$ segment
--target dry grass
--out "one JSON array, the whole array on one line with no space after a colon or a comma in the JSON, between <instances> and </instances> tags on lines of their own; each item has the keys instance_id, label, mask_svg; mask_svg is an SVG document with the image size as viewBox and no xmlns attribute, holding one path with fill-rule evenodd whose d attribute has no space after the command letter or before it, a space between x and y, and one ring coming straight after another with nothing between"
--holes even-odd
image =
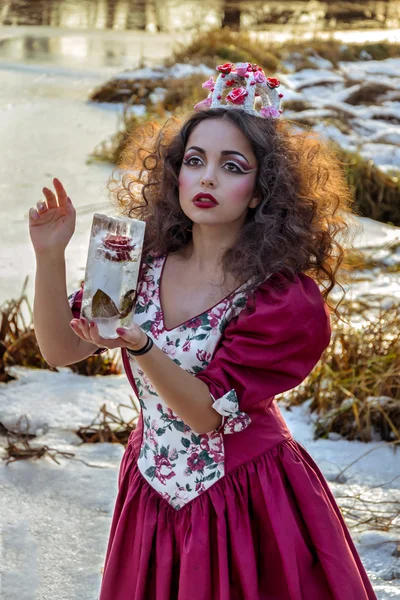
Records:
<instances>
[{"instance_id":1,"label":"dry grass","mask_svg":"<svg viewBox=\"0 0 400 600\"><path fill-rule=\"evenodd\" d=\"M40 353L31 323L26 322L23 308L27 312L32 323L32 310L25 292L28 281L26 277L23 287L20 298L16 300L5 301L0 308L0 382L6 383L16 378L7 372L7 367L17 364L26 367L43 368L56 370L48 365Z\"/></svg>"},{"instance_id":2,"label":"dry grass","mask_svg":"<svg viewBox=\"0 0 400 600\"><path fill-rule=\"evenodd\" d=\"M374 432L378 432L383 440L392 441L400 441L400 305L383 308L380 300L366 298L365 301L343 302L340 309L343 320L333 323L331 344L323 356L319 364L303 385L287 395L290 404L299 404L311 398L310 410L318 415L315 432L316 437L326 437L329 432L335 432L350 440L356 439L367 442L372 439Z\"/></svg>"},{"instance_id":3,"label":"dry grass","mask_svg":"<svg viewBox=\"0 0 400 600\"><path fill-rule=\"evenodd\" d=\"M9 367L16 365L33 368L46 369L57 372L58 369L47 364L41 353L34 333L32 308L26 295L26 289L28 281L28 276L24 283L20 298L4 302L0 309L0 382L6 383L16 378L7 371ZM107 375L118 374L122 372L117 355L111 356L108 352L97 356L93 356L68 367L73 371L82 375ZM29 314L29 323L24 316L24 312Z\"/></svg>"},{"instance_id":4,"label":"dry grass","mask_svg":"<svg viewBox=\"0 0 400 600\"><path fill-rule=\"evenodd\" d=\"M383 42L375 43L355 43L345 44L333 38L325 40L317 37L306 41L299 41L291 40L280 45L273 45L271 50L281 59L290 59L292 55L297 53L299 62L298 68L308 68L314 64L308 59L317 56L329 60L336 68L340 62L350 61L351 62L365 60L369 57L373 60L383 60L400 56L400 44L396 43Z\"/></svg>"},{"instance_id":5,"label":"dry grass","mask_svg":"<svg viewBox=\"0 0 400 600\"><path fill-rule=\"evenodd\" d=\"M131 406L119 404L117 410L117 415L114 414L107 410L106 404L103 404L100 410L90 425L82 427L75 433L82 439L82 443L101 443L105 442L114 443L120 443L126 446L131 432L136 429L140 411L137 399L130 395ZM132 419L126 421L121 412L121 408L127 408L133 411L134 415Z\"/></svg>"},{"instance_id":6,"label":"dry grass","mask_svg":"<svg viewBox=\"0 0 400 600\"><path fill-rule=\"evenodd\" d=\"M344 167L347 180L354 193L356 209L362 216L383 222L395 225L400 227L400 179L399 174L392 174L385 173L378 169L372 160L366 160L356 153L351 153L337 147L338 156Z\"/></svg>"},{"instance_id":7,"label":"dry grass","mask_svg":"<svg viewBox=\"0 0 400 600\"><path fill-rule=\"evenodd\" d=\"M378 252L376 248L361 250L354 248L347 252L345 264L347 271L351 271L354 275L358 272L370 271L374 269L378 269L386 273L398 273L400 270L400 260L396 260L400 253L400 242L390 242L381 246L379 250L384 253L382 258L376 258L374 255Z\"/></svg>"},{"instance_id":8,"label":"dry grass","mask_svg":"<svg viewBox=\"0 0 400 600\"><path fill-rule=\"evenodd\" d=\"M138 402L134 397L130 396L131 405L119 404L116 415L107 410L106 404L103 404L99 412L90 425L80 427L76 433L81 439L83 443L119 443L126 446L131 432L136 429L140 410ZM4 459L7 464L20 460L33 459L37 460L43 457L48 457L58 464L57 457L79 460L89 466L93 466L80 459L75 458L75 454L70 452L63 452L45 445L32 444L36 439L36 434L30 432L30 423L27 415L22 415L18 420L13 430L9 429L0 422L0 434L7 437L6 455ZM133 417L127 422L121 412L122 407L128 409L133 412Z\"/></svg>"},{"instance_id":9,"label":"dry grass","mask_svg":"<svg viewBox=\"0 0 400 600\"><path fill-rule=\"evenodd\" d=\"M161 124L172 114L178 117L185 114L191 110L196 103L204 97L204 91L201 87L201 84L204 80L204 75L193 75L184 79L169 79L162 82L158 81L158 85L162 86L167 91L164 100L155 105L149 100L147 106L147 111L146 116L138 117L132 111L130 107L136 103L131 100L125 104L123 112L120 117L117 131L109 140L101 142L93 151L88 161L104 161L117 164L122 153L129 138L137 129L147 122L156 122Z\"/></svg>"},{"instance_id":10,"label":"dry grass","mask_svg":"<svg viewBox=\"0 0 400 600\"><path fill-rule=\"evenodd\" d=\"M244 31L238 32L233 31L226 27L222 29L217 29L205 32L200 32L187 45L177 45L173 53L171 58L166 61L166 65L172 65L178 62L189 62L193 64L203 63L212 68L219 62L247 62L256 63L263 67L267 72L275 72L279 64L279 59L270 49L272 45L264 43L255 43L254 39L251 35Z\"/></svg>"},{"instance_id":11,"label":"dry grass","mask_svg":"<svg viewBox=\"0 0 400 600\"><path fill-rule=\"evenodd\" d=\"M326 40L316 37L310 40L288 40L283 43L272 43L268 41L262 41L256 34L252 35L245 31L238 32L225 28L198 33L189 44L177 46L167 64L172 65L177 62L189 62L195 64L202 62L213 68L219 62L255 62L271 73L277 70L284 71L283 60L295 61L297 68L316 68L312 58L318 56L332 62L335 67L342 61L353 61L364 60L368 57L374 60L382 60L392 57L400 57L400 44L386 42L374 43L345 44L332 38Z\"/></svg>"},{"instance_id":12,"label":"dry grass","mask_svg":"<svg viewBox=\"0 0 400 600\"><path fill-rule=\"evenodd\" d=\"M116 133L109 139L101 142L95 147L87 162L108 162L113 164L117 164L121 155L130 136L135 132L136 128L141 127L145 122L150 121L152 122L166 119L155 112L148 112L145 117L137 117L130 109L130 103L125 105L123 112L119 118L119 124Z\"/></svg>"},{"instance_id":13,"label":"dry grass","mask_svg":"<svg viewBox=\"0 0 400 600\"><path fill-rule=\"evenodd\" d=\"M119 102L135 104L142 104L146 106L150 103L150 95L156 88L160 86L160 80L154 79L133 79L119 80L111 79L94 90L90 96L90 100L96 102L119 103Z\"/></svg>"},{"instance_id":14,"label":"dry grass","mask_svg":"<svg viewBox=\"0 0 400 600\"><path fill-rule=\"evenodd\" d=\"M42 446L31 446L30 442L37 437L35 434L30 433L30 424L27 416L23 415L18 420L14 430L7 429L4 425L0 423L0 433L7 436L6 456L4 458L7 464L20 460L34 459L36 460L41 458L47 456L58 464L57 456L62 456L65 458L72 458L75 454L60 451L50 448L46 445Z\"/></svg>"}]
</instances>

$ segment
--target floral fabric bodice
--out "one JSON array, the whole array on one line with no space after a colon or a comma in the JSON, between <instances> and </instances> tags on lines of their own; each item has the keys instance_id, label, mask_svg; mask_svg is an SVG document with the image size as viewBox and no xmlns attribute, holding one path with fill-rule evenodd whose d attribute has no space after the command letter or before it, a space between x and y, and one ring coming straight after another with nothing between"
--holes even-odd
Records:
<instances>
[{"instance_id":1,"label":"floral fabric bodice","mask_svg":"<svg viewBox=\"0 0 400 600\"><path fill-rule=\"evenodd\" d=\"M179 509L206 490L224 476L224 434L239 432L250 424L250 418L239 410L238 399L234 389L228 391L222 398L214 399L213 408L223 416L223 422L220 428L212 432L198 435L175 414L158 395L151 383L134 359L129 357L130 365L136 386L143 417L143 434L138 461L138 467L144 477L175 509ZM159 290L166 256L151 253L146 258L139 283L137 300L133 319L175 363L194 375L205 369L209 362L228 322L246 307L247 295L243 290L244 284L212 308L171 330L165 328Z\"/></svg>"}]
</instances>

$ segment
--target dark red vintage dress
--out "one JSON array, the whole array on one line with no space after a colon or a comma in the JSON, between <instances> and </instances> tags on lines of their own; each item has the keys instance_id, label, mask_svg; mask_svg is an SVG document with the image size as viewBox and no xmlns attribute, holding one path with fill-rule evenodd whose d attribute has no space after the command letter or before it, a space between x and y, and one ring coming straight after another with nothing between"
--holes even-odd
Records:
<instances>
[{"instance_id":1,"label":"dark red vintage dress","mask_svg":"<svg viewBox=\"0 0 400 600\"><path fill-rule=\"evenodd\" d=\"M199 435L188 427L163 401L136 362L123 351L124 368L142 406L138 428L131 435L120 468L119 487L106 557L100 600L372 600L376 597L330 489L320 470L305 449L292 438L273 397L300 384L318 362L330 339L329 317L318 287L311 278L300 274L292 284L281 275L267 280L256 291L253 307L242 286L209 310L171 330L165 328L159 290L166 257L153 253L143 262L138 289L138 298L133 319L173 361L208 385L214 408L224 417L221 427L213 432ZM70 303L79 306L79 294Z\"/></svg>"}]
</instances>

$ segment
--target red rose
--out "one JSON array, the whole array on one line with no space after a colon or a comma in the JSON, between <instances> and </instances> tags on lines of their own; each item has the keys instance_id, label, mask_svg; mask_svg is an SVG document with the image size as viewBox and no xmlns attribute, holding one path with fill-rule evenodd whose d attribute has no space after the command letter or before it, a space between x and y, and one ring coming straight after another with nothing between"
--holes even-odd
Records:
<instances>
[{"instance_id":1,"label":"red rose","mask_svg":"<svg viewBox=\"0 0 400 600\"><path fill-rule=\"evenodd\" d=\"M280 86L280 82L278 79L274 78L267 78L267 83L269 87L273 89L278 87Z\"/></svg>"},{"instance_id":2,"label":"red rose","mask_svg":"<svg viewBox=\"0 0 400 600\"><path fill-rule=\"evenodd\" d=\"M207 352L204 350L202 350L198 349L196 355L197 359L201 362L202 362L206 361L207 357Z\"/></svg>"},{"instance_id":3,"label":"red rose","mask_svg":"<svg viewBox=\"0 0 400 600\"><path fill-rule=\"evenodd\" d=\"M134 249L135 245L132 240L132 239L126 236L116 235L112 234L108 234L103 240L103 245L108 249L112 251L111 253L105 251L105 257L110 260L117 261L126 261L131 259L130 252Z\"/></svg>"},{"instance_id":4,"label":"red rose","mask_svg":"<svg viewBox=\"0 0 400 600\"><path fill-rule=\"evenodd\" d=\"M244 88L240 87L233 90L226 96L226 99L232 103L236 105L240 105L243 104L248 94L248 91Z\"/></svg>"},{"instance_id":5,"label":"red rose","mask_svg":"<svg viewBox=\"0 0 400 600\"><path fill-rule=\"evenodd\" d=\"M215 68L219 71L224 74L228 74L232 71L233 65L232 63L226 63L222 65L219 65Z\"/></svg>"},{"instance_id":6,"label":"red rose","mask_svg":"<svg viewBox=\"0 0 400 600\"><path fill-rule=\"evenodd\" d=\"M206 465L206 462L202 459L199 458L199 454L197 453L193 453L187 460L187 464L189 468L193 471L199 471L203 470Z\"/></svg>"},{"instance_id":7,"label":"red rose","mask_svg":"<svg viewBox=\"0 0 400 600\"><path fill-rule=\"evenodd\" d=\"M228 80L225 82L227 87L228 86L230 87L234 85L235 84L235 80L231 79L233 80Z\"/></svg>"}]
</instances>

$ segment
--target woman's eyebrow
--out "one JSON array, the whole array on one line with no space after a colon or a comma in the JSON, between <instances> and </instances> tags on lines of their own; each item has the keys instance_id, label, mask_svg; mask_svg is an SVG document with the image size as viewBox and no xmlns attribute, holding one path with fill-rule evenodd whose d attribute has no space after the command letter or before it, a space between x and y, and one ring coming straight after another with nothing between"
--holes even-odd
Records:
<instances>
[{"instance_id":1,"label":"woman's eyebrow","mask_svg":"<svg viewBox=\"0 0 400 600\"><path fill-rule=\"evenodd\" d=\"M221 155L225 156L226 155L231 155L233 154L241 156L249 165L249 162L244 155L243 155L239 152L235 151L227 150L225 151L221 151ZM187 151L191 150L195 150L203 154L206 154L205 150L201 148L196 146L189 147Z\"/></svg>"}]
</instances>

